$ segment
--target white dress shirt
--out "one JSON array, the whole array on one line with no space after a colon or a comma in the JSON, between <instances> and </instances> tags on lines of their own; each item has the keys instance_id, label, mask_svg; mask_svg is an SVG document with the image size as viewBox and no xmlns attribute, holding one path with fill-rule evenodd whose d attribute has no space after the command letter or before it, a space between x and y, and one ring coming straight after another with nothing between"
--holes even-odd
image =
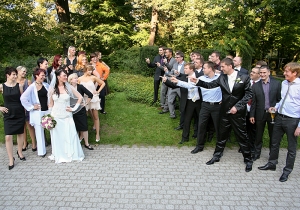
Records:
<instances>
[{"instance_id":1,"label":"white dress shirt","mask_svg":"<svg viewBox=\"0 0 300 210\"><path fill-rule=\"evenodd\" d=\"M231 93L232 91L232 90L237 78L237 73L239 72L236 71L232 71L234 72L230 75L227 75L228 79L228 82Z\"/></svg>"}]
</instances>

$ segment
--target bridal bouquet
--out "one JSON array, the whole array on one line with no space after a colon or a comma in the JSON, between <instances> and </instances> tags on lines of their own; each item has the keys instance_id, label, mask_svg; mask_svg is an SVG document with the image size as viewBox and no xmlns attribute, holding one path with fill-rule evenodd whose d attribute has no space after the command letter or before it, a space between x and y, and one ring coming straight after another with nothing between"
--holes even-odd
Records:
<instances>
[{"instance_id":1,"label":"bridal bouquet","mask_svg":"<svg viewBox=\"0 0 300 210\"><path fill-rule=\"evenodd\" d=\"M46 129L49 130L50 130L55 127L57 122L54 119L50 114L46 114L48 115L44 115L41 119L41 126Z\"/></svg>"}]
</instances>

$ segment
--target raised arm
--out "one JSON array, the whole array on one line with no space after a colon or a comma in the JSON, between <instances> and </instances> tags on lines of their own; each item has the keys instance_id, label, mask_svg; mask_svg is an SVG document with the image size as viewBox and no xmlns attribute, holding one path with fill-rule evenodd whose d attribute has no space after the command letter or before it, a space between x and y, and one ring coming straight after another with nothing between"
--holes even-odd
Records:
<instances>
[{"instance_id":1,"label":"raised arm","mask_svg":"<svg viewBox=\"0 0 300 210\"><path fill-rule=\"evenodd\" d=\"M97 82L98 83L100 87L98 91L99 94L100 92L104 87L105 86L105 82L102 80L96 77L94 77L94 82Z\"/></svg>"}]
</instances>

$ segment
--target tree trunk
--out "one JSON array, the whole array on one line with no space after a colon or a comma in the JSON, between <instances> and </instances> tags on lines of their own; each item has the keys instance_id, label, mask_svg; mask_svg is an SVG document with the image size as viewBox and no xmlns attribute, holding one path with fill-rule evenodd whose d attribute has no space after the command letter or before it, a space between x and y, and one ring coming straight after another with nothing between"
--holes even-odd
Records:
<instances>
[{"instance_id":1,"label":"tree trunk","mask_svg":"<svg viewBox=\"0 0 300 210\"><path fill-rule=\"evenodd\" d=\"M61 29L61 34L64 34L64 31L65 25L69 25L71 23L70 18L70 13L69 9L68 0L57 0L55 1L57 14L58 15L59 23L61 24L60 31ZM67 53L68 48L66 44L66 43L63 43L63 50L66 55Z\"/></svg>"},{"instance_id":2,"label":"tree trunk","mask_svg":"<svg viewBox=\"0 0 300 210\"><path fill-rule=\"evenodd\" d=\"M149 41L149 45L152 46L154 45L155 39L157 28L158 18L158 14L157 10L156 5L153 5L152 11L151 24L150 32Z\"/></svg>"}]
</instances>

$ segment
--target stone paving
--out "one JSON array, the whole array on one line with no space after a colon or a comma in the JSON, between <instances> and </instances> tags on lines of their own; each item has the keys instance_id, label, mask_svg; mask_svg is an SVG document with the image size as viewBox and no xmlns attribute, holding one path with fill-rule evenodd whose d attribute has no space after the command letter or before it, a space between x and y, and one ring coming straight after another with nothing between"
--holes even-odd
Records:
<instances>
[{"instance_id":1,"label":"stone paving","mask_svg":"<svg viewBox=\"0 0 300 210\"><path fill-rule=\"evenodd\" d=\"M194 148L188 147L150 147L99 145L94 151L84 150L86 157L83 162L77 162L57 164L47 158L38 157L31 149L23 152L27 159L24 163L17 158L13 169L9 172L7 157L4 144L0 148L0 209L40 209L51 210L61 209L65 210L72 209L187 209L293 209L300 209L300 178L299 155L296 161L294 170L290 176L288 181L284 183L278 182L285 161L286 149L281 149L279 163L276 171L261 171L256 168L267 163L268 150L264 149L260 159L255 162L252 171L248 173L244 172L245 165L241 156L236 149L226 149L220 162L210 166L205 164L212 156L213 148L206 148L203 152L193 155L189 152ZM51 146L47 146L47 151L50 155ZM16 145L13 152L16 153Z\"/></svg>"}]
</instances>

